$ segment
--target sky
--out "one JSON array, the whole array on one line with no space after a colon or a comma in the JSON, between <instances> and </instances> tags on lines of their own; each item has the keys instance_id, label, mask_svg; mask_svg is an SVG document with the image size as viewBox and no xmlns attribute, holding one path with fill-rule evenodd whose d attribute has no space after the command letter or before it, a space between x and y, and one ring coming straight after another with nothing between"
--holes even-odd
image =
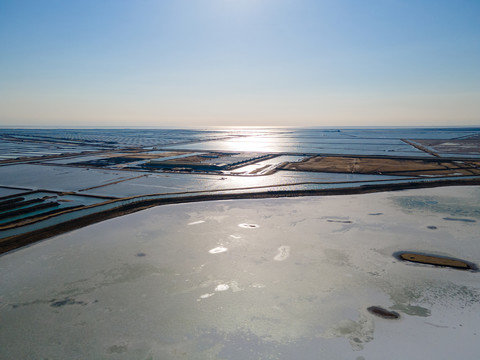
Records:
<instances>
[{"instance_id":1,"label":"sky","mask_svg":"<svg viewBox=\"0 0 480 360\"><path fill-rule=\"evenodd\" d=\"M24 125L35 126L388 126L427 126L480 125L480 0L130 0L0 0L0 126Z\"/></svg>"}]
</instances>

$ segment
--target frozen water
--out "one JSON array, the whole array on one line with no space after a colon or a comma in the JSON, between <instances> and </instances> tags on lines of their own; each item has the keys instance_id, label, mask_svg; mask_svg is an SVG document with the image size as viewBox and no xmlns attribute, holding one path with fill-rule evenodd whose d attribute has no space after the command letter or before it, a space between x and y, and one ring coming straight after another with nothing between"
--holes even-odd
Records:
<instances>
[{"instance_id":1,"label":"frozen water","mask_svg":"<svg viewBox=\"0 0 480 360\"><path fill-rule=\"evenodd\" d=\"M444 255L479 263L480 187L449 187L363 195L227 201L162 206L100 223L3 255L0 259L0 358L59 358L178 359L178 354L191 359L288 358L376 359L405 359L405 349L424 358L477 357L480 330L480 292L479 273L401 262L391 254L404 250ZM400 313L400 320L382 319L366 311L372 305ZM229 250L221 256L213 256L208 252L221 244ZM447 221L454 214L477 222ZM200 226L184 226L200 218L207 220ZM253 230L237 226L254 222L260 226Z\"/></svg>"}]
</instances>

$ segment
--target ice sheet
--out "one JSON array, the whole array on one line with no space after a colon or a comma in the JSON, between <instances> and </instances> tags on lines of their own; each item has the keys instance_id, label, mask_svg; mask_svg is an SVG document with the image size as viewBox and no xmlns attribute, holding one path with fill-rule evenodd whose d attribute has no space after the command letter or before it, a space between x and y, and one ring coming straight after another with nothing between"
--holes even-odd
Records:
<instances>
[{"instance_id":1,"label":"ice sheet","mask_svg":"<svg viewBox=\"0 0 480 360\"><path fill-rule=\"evenodd\" d=\"M292 359L404 359L406 350L414 358L477 358L480 329L480 290L479 273L404 263L393 257L393 253L400 250L428 252L480 263L480 250L478 246L480 187L450 187L363 195L257 200L223 201L158 207L101 223L57 237L0 257L0 358L54 358L179 359L244 359L251 358ZM372 304L399 312L400 320L384 320L365 311ZM448 217L462 217L472 222L448 221Z\"/></svg>"}]
</instances>

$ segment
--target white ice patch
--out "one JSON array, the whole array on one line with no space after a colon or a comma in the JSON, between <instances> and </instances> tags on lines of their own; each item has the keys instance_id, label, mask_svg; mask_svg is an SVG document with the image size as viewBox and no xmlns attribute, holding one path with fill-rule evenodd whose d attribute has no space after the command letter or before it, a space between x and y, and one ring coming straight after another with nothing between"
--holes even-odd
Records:
<instances>
[{"instance_id":1,"label":"white ice patch","mask_svg":"<svg viewBox=\"0 0 480 360\"><path fill-rule=\"evenodd\" d=\"M209 253L214 254L223 253L221 252L226 252L228 249L224 247L217 247L215 248L214 248L210 250L209 249Z\"/></svg>"},{"instance_id":2,"label":"white ice patch","mask_svg":"<svg viewBox=\"0 0 480 360\"><path fill-rule=\"evenodd\" d=\"M147 237L147 234L145 232L141 231L139 232L137 232L136 235L137 238L143 239Z\"/></svg>"},{"instance_id":3,"label":"white ice patch","mask_svg":"<svg viewBox=\"0 0 480 360\"><path fill-rule=\"evenodd\" d=\"M200 296L201 299L205 299L210 297L214 295L214 293L207 293Z\"/></svg>"},{"instance_id":4,"label":"white ice patch","mask_svg":"<svg viewBox=\"0 0 480 360\"><path fill-rule=\"evenodd\" d=\"M443 142L445 143L441 143L441 145L446 146L458 146L459 144L460 143L447 142Z\"/></svg>"},{"instance_id":5,"label":"white ice patch","mask_svg":"<svg viewBox=\"0 0 480 360\"><path fill-rule=\"evenodd\" d=\"M216 292L225 291L229 289L231 287L227 284L219 284L215 289Z\"/></svg>"},{"instance_id":6,"label":"white ice patch","mask_svg":"<svg viewBox=\"0 0 480 360\"><path fill-rule=\"evenodd\" d=\"M230 237L236 239L240 239L241 237L242 236L234 235L230 235Z\"/></svg>"},{"instance_id":7,"label":"white ice patch","mask_svg":"<svg viewBox=\"0 0 480 360\"><path fill-rule=\"evenodd\" d=\"M189 226L200 224L206 222L202 220L199 221L195 221L195 222L188 223Z\"/></svg>"},{"instance_id":8,"label":"white ice patch","mask_svg":"<svg viewBox=\"0 0 480 360\"><path fill-rule=\"evenodd\" d=\"M280 246L278 249L278 253L274 258L274 260L279 261L283 261L287 259L290 255L290 247L288 246Z\"/></svg>"},{"instance_id":9,"label":"white ice patch","mask_svg":"<svg viewBox=\"0 0 480 360\"><path fill-rule=\"evenodd\" d=\"M254 283L250 286L253 288L265 288L265 285L260 283Z\"/></svg>"}]
</instances>

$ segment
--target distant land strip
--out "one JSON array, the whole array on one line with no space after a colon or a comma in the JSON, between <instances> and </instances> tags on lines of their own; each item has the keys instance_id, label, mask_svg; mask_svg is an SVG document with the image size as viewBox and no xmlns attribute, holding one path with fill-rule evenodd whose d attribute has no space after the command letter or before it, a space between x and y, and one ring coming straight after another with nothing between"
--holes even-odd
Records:
<instances>
[{"instance_id":1,"label":"distant land strip","mask_svg":"<svg viewBox=\"0 0 480 360\"><path fill-rule=\"evenodd\" d=\"M406 139L402 139L400 140L416 148L421 151L431 154L431 155L437 157L441 157L435 152L430 150L424 146L412 141Z\"/></svg>"}]
</instances>

